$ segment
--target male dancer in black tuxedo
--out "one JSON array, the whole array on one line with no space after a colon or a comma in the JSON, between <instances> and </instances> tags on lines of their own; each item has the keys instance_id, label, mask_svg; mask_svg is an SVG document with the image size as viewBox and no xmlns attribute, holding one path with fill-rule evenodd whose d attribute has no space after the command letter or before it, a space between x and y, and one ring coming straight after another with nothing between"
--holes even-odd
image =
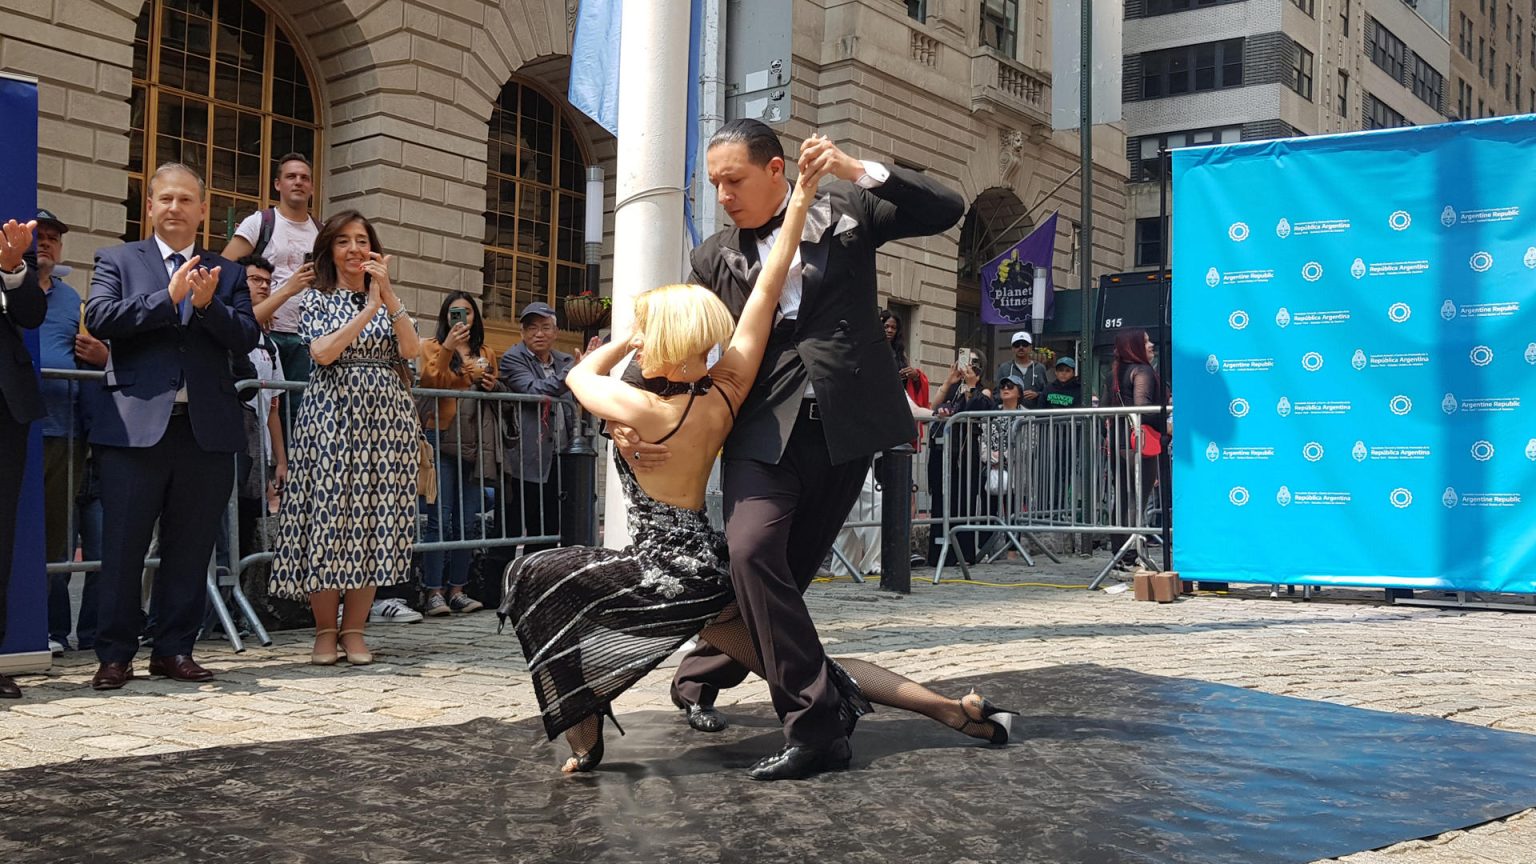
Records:
<instances>
[{"instance_id":1,"label":"male dancer in black tuxedo","mask_svg":"<svg viewBox=\"0 0 1536 864\"><path fill-rule=\"evenodd\" d=\"M46 297L40 286L35 266L30 266L23 257L31 245L36 222L18 223L13 219L0 226L0 455L0 533L0 643L5 639L6 624L17 515L27 449L30 422L42 418L45 413L31 356L22 340L22 330L40 327L46 315ZM20 698L21 690L10 678L0 673L0 698Z\"/></svg>"},{"instance_id":2,"label":"male dancer in black tuxedo","mask_svg":"<svg viewBox=\"0 0 1536 864\"><path fill-rule=\"evenodd\" d=\"M740 610L764 665L775 709L783 722L787 746L751 767L750 776L762 780L793 779L848 767L851 755L828 662L802 598L859 492L874 453L916 438L915 428L878 315L876 249L889 240L943 233L963 216L964 199L913 170L854 159L826 138L814 137L801 144L799 171L822 170L846 183L826 183L806 222L798 257L783 291L779 316L753 390L743 405L723 453L723 494L732 576ZM775 237L790 195L783 150L775 131L756 120L733 120L710 139L705 160L717 198L733 222L694 250L692 281L710 287L739 315ZM710 646L702 645L679 664L672 695L694 729L719 732L726 720L712 705L719 690L741 683L747 671ZM622 430L614 432L624 456L641 471L666 457L665 448L644 445Z\"/></svg>"}]
</instances>

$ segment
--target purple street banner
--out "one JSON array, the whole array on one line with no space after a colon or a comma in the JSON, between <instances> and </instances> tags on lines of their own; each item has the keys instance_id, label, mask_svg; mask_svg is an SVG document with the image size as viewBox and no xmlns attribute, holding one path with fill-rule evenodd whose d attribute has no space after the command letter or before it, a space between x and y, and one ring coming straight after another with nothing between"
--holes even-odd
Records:
<instances>
[{"instance_id":1,"label":"purple street banner","mask_svg":"<svg viewBox=\"0 0 1536 864\"><path fill-rule=\"evenodd\" d=\"M982 267L980 274L982 302L981 316L983 324L998 325L1032 325L1038 309L1042 320L1051 319L1054 313L1052 269L1058 213L1053 213L1031 233ZM1035 306L1036 273L1043 274L1043 305Z\"/></svg>"}]
</instances>

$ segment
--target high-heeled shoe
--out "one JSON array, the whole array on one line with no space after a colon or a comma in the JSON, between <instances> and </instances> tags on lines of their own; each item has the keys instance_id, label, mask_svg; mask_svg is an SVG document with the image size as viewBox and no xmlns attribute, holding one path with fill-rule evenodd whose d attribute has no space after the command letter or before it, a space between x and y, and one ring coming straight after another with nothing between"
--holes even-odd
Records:
<instances>
[{"instance_id":1,"label":"high-heeled shoe","mask_svg":"<svg viewBox=\"0 0 1536 864\"><path fill-rule=\"evenodd\" d=\"M312 648L311 657L310 661L312 665L327 666L335 665L339 659L337 651L333 650L327 653L323 653ZM337 633L336 628L328 628L326 629L317 629L315 635L317 639L327 634Z\"/></svg>"},{"instance_id":2,"label":"high-heeled shoe","mask_svg":"<svg viewBox=\"0 0 1536 864\"><path fill-rule=\"evenodd\" d=\"M971 735L969 728L982 724L990 724L991 729L987 739L992 745L1003 745L1009 742L1012 718L1018 716L1020 712L999 708L982 696L979 708L980 718L972 718L971 713L967 708L967 703L963 697L960 701L962 711L967 719L957 730L976 738L981 736ZM968 696L978 695L974 689Z\"/></svg>"},{"instance_id":3,"label":"high-heeled shoe","mask_svg":"<svg viewBox=\"0 0 1536 864\"><path fill-rule=\"evenodd\" d=\"M625 733L613 713L610 702L597 708L596 715L598 721L597 740L593 746L583 753L573 753L567 764L571 767L567 773L584 773L592 771L601 763L605 753L603 733L604 718L609 719L622 737Z\"/></svg>"},{"instance_id":4,"label":"high-heeled shoe","mask_svg":"<svg viewBox=\"0 0 1536 864\"><path fill-rule=\"evenodd\" d=\"M340 640L348 635L357 635L361 637L365 631L361 629L345 629L338 632L338 644L350 665L370 665L374 659L372 652L368 651L355 652L347 650Z\"/></svg>"}]
</instances>

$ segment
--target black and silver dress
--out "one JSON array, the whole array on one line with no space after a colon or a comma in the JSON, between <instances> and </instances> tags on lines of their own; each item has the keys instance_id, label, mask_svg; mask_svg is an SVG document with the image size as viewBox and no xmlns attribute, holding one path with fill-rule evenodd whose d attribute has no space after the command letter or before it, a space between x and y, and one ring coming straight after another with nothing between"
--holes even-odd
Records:
<instances>
[{"instance_id":1,"label":"black and silver dress","mask_svg":"<svg viewBox=\"0 0 1536 864\"><path fill-rule=\"evenodd\" d=\"M640 680L719 615L733 600L725 536L712 527L705 510L692 510L656 501L640 488L628 464L621 459L615 460L627 503L631 544L622 549L564 547L532 553L509 563L504 576L504 599L498 611L503 621L511 620L526 657L548 737L552 739L589 717ZM834 663L832 677L844 696L842 711L848 724L870 709L852 678ZM677 427L656 443L670 439L685 420L694 400L713 386L707 376L691 386L648 379L646 388L665 396L687 392L690 400Z\"/></svg>"},{"instance_id":2,"label":"black and silver dress","mask_svg":"<svg viewBox=\"0 0 1536 864\"><path fill-rule=\"evenodd\" d=\"M656 501L640 488L627 462L615 460L627 503L631 544L623 549L565 547L531 553L509 563L504 578L504 599L499 611L504 620L510 617L528 663L547 733L551 739L578 723L633 685L713 620L733 600L724 535L712 527L705 510L692 510ZM711 385L706 377L690 390L688 406Z\"/></svg>"}]
</instances>

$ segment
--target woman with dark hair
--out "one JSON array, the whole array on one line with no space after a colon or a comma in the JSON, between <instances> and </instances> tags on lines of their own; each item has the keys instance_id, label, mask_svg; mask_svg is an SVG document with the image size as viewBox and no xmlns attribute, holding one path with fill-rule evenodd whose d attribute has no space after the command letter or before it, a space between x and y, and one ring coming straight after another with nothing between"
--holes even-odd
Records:
<instances>
[{"instance_id":1,"label":"woman with dark hair","mask_svg":"<svg viewBox=\"0 0 1536 864\"><path fill-rule=\"evenodd\" d=\"M1132 329L1121 333L1116 338L1108 388L1110 406L1162 406L1165 399L1164 387L1154 365L1155 346L1144 329ZM1137 440L1124 454L1125 458L1117 473L1119 477L1120 518L1123 525L1131 525L1155 488L1160 489L1164 518L1168 512L1168 495L1166 478L1159 478L1157 457L1141 455L1144 451ZM1160 411L1140 414L1137 424L1139 440L1141 426L1147 426L1167 447L1167 431ZM1121 534L1111 536L1112 550L1118 552L1130 536ZM1140 482L1138 487L1135 460L1140 455Z\"/></svg>"},{"instance_id":2,"label":"woman with dark hair","mask_svg":"<svg viewBox=\"0 0 1536 864\"><path fill-rule=\"evenodd\" d=\"M910 363L905 347L905 340L902 320L888 308L879 312L886 339L890 344L894 353L899 376L904 389L909 397L916 405L926 408L930 406L930 381L924 373Z\"/></svg>"},{"instance_id":3,"label":"woman with dark hair","mask_svg":"<svg viewBox=\"0 0 1536 864\"><path fill-rule=\"evenodd\" d=\"M320 229L314 248L315 280L301 311L300 333L316 366L295 422L290 451L290 475L281 510L281 526L270 582L271 594L309 601L317 628L310 662L319 665L335 665L339 647L354 666L373 662L362 636L377 586L400 583L409 577L416 511L419 427L413 402L396 369L419 353L420 344L412 320L392 288L388 269L392 258L384 255L373 226L356 210L335 213ZM347 595L338 634L337 617L343 591Z\"/></svg>"},{"instance_id":4,"label":"woman with dark hair","mask_svg":"<svg viewBox=\"0 0 1536 864\"><path fill-rule=\"evenodd\" d=\"M484 499L484 485L499 476L499 438L493 404L478 403L451 398L427 399L419 403L424 432L438 453L438 496L435 506L423 501L419 505L427 516L422 539L428 542L480 538L480 520ZM420 383L423 388L489 392L499 388L494 352L484 344L484 326L473 295L457 290L446 295L439 311L436 336L422 342ZM428 594L423 611L428 616L475 612L483 605L463 591L469 580L470 549L449 552L435 551L422 554L422 583ZM480 434L487 425L490 436Z\"/></svg>"}]
</instances>

